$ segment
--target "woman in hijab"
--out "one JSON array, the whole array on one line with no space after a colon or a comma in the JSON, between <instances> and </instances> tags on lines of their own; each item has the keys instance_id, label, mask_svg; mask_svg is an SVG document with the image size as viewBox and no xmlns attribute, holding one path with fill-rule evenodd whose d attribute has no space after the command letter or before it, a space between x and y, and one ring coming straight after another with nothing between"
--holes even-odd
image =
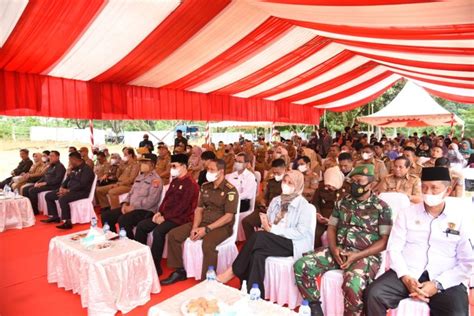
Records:
<instances>
[{"instance_id":1,"label":"woman in hijab","mask_svg":"<svg viewBox=\"0 0 474 316\"><path fill-rule=\"evenodd\" d=\"M311 227L311 217L316 217L315 207L306 201L302 194L304 186L304 177L300 171L291 170L286 173L282 181L282 194L271 201L266 214L260 213L262 226L245 244L231 267L217 277L218 282L226 283L236 276L242 281L246 280L251 285L257 282L263 298L265 296L263 283L265 276L265 261L268 256L283 257L293 256L295 260L299 259L303 253L313 249L314 239L314 231Z\"/></svg>"},{"instance_id":2,"label":"woman in hijab","mask_svg":"<svg viewBox=\"0 0 474 316\"><path fill-rule=\"evenodd\" d=\"M469 141L465 140L461 142L461 149L460 147L459 151L465 160L468 160L470 157L474 152L471 148Z\"/></svg>"},{"instance_id":3,"label":"woman in hijab","mask_svg":"<svg viewBox=\"0 0 474 316\"><path fill-rule=\"evenodd\" d=\"M461 153L459 152L459 148L457 144L453 143L451 143L448 148L447 158L449 159L451 166L452 166L456 168L463 168L466 163L466 162Z\"/></svg>"},{"instance_id":4,"label":"woman in hijab","mask_svg":"<svg viewBox=\"0 0 474 316\"><path fill-rule=\"evenodd\" d=\"M194 146L191 150L191 154L188 163L188 172L190 172L192 177L196 180L197 180L200 172L203 168L203 164L201 160L202 149L198 146Z\"/></svg>"}]
</instances>

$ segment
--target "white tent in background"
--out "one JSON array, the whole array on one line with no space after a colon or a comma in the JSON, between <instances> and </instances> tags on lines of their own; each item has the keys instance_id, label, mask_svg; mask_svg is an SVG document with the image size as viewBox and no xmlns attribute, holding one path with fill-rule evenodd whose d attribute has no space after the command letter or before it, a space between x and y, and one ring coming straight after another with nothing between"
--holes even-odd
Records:
<instances>
[{"instance_id":1,"label":"white tent in background","mask_svg":"<svg viewBox=\"0 0 474 316\"><path fill-rule=\"evenodd\" d=\"M209 127L212 128L227 128L229 127L240 128L244 129L247 128L251 129L259 127L262 128L271 128L275 126L299 125L304 125L306 124L288 123L273 122L263 121L248 122L244 121L220 121L222 122L209 123Z\"/></svg>"},{"instance_id":2,"label":"white tent in background","mask_svg":"<svg viewBox=\"0 0 474 316\"><path fill-rule=\"evenodd\" d=\"M441 106L421 87L408 80L404 87L392 102L379 111L371 115L358 118L358 121L382 127L412 127L435 126L464 125L463 121L453 113L451 113Z\"/></svg>"}]
</instances>

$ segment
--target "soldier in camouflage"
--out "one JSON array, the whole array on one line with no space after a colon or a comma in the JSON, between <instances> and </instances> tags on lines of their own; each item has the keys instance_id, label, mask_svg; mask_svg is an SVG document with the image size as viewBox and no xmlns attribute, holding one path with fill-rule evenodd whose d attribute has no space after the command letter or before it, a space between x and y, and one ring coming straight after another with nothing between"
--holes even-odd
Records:
<instances>
[{"instance_id":1,"label":"soldier in camouflage","mask_svg":"<svg viewBox=\"0 0 474 316\"><path fill-rule=\"evenodd\" d=\"M372 191L374 184L374 164L363 164L355 168L350 174L351 182L351 195L337 202L328 223L328 248L321 248L306 254L294 264L296 283L303 297L309 301L312 315L323 315L320 303L320 292L317 285L317 278L329 270L342 269L344 279L342 289L344 293L344 301L345 315L363 315L363 303L362 298L364 289L374 278L380 267L381 259L380 251L385 250L392 224L391 211L387 204L379 199Z\"/></svg>"}]
</instances>

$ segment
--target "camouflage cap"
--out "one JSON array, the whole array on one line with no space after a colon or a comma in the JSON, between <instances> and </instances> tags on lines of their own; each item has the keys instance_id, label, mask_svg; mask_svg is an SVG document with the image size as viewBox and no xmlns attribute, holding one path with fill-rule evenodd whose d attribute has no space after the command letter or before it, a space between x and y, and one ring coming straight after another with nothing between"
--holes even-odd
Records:
<instances>
[{"instance_id":1,"label":"camouflage cap","mask_svg":"<svg viewBox=\"0 0 474 316\"><path fill-rule=\"evenodd\" d=\"M349 177L351 177L355 175L374 176L374 165L372 164L363 164L356 166L353 170L349 175Z\"/></svg>"}]
</instances>

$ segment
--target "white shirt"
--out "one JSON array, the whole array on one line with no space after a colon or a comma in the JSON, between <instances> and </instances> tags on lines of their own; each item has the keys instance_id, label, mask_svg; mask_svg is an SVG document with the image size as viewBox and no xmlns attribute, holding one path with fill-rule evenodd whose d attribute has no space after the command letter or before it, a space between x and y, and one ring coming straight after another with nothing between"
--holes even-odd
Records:
<instances>
[{"instance_id":1,"label":"white shirt","mask_svg":"<svg viewBox=\"0 0 474 316\"><path fill-rule=\"evenodd\" d=\"M391 267L397 274L399 278L405 275L418 279L425 270L429 273L430 280L437 280L446 289L461 284L471 277L473 273L474 259L472 244L470 239L472 235L472 223L470 213L473 207L458 207L453 200L447 200L444 210L436 219L425 210L423 203L413 205L399 213L390 235L387 248ZM446 233L449 228L457 234Z\"/></svg>"},{"instance_id":2,"label":"white shirt","mask_svg":"<svg viewBox=\"0 0 474 316\"><path fill-rule=\"evenodd\" d=\"M257 190L257 184L255 175L246 168L242 174L240 174L236 171L230 174L226 175L225 179L231 183L231 184L235 186L239 193L240 200L250 200L255 199Z\"/></svg>"}]
</instances>

